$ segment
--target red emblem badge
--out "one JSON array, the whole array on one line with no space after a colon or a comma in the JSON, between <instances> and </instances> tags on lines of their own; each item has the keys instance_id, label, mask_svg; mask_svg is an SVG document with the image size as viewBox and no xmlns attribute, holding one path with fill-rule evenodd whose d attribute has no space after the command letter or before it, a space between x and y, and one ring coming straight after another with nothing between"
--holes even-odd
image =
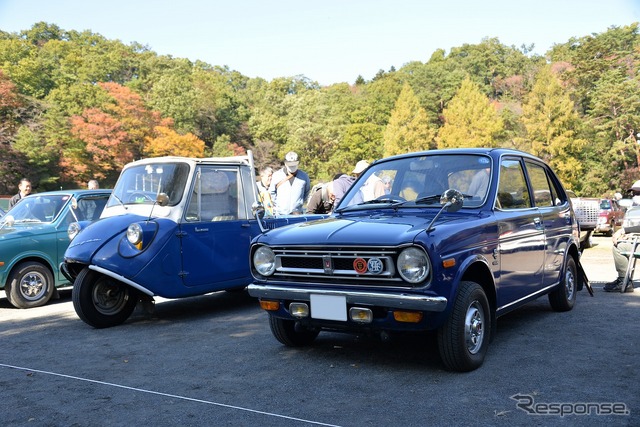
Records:
<instances>
[{"instance_id":1,"label":"red emblem badge","mask_svg":"<svg viewBox=\"0 0 640 427\"><path fill-rule=\"evenodd\" d=\"M362 258L356 258L353 263L353 267L355 271L359 274L363 274L367 272L367 261Z\"/></svg>"}]
</instances>

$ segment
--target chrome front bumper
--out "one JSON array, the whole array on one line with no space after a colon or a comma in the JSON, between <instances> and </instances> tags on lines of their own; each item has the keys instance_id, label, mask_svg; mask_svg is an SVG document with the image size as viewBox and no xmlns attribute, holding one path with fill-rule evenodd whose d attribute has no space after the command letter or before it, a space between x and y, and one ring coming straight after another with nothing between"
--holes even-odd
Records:
<instances>
[{"instance_id":1,"label":"chrome front bumper","mask_svg":"<svg viewBox=\"0 0 640 427\"><path fill-rule=\"evenodd\" d=\"M434 312L440 312L444 311L447 305L447 299L443 297L428 296L402 293L347 291L349 290L323 290L279 286L250 284L248 287L248 291L251 296L264 299L285 300L310 301L310 295L319 295L342 296L346 297L347 304L359 304L384 307L396 309L416 310Z\"/></svg>"}]
</instances>

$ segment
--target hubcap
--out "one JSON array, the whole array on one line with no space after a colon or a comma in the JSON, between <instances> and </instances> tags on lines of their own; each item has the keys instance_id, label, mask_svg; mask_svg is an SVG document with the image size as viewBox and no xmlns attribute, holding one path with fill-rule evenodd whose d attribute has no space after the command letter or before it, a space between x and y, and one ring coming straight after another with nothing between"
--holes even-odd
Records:
<instances>
[{"instance_id":1,"label":"hubcap","mask_svg":"<svg viewBox=\"0 0 640 427\"><path fill-rule=\"evenodd\" d=\"M567 300L571 300L573 298L573 294L575 290L575 277L572 270L571 269L567 269L565 276L565 278L566 296Z\"/></svg>"},{"instance_id":2,"label":"hubcap","mask_svg":"<svg viewBox=\"0 0 640 427\"><path fill-rule=\"evenodd\" d=\"M484 313L481 304L477 301L472 302L468 308L465 319L465 339L468 351L472 354L476 354L481 349L484 337Z\"/></svg>"},{"instance_id":3,"label":"hubcap","mask_svg":"<svg viewBox=\"0 0 640 427\"><path fill-rule=\"evenodd\" d=\"M38 272L34 271L24 275L19 285L21 295L27 300L33 301L39 299L43 296L46 291L46 279L43 275Z\"/></svg>"},{"instance_id":4,"label":"hubcap","mask_svg":"<svg viewBox=\"0 0 640 427\"><path fill-rule=\"evenodd\" d=\"M116 283L109 278L103 278L97 282L92 291L92 300L95 307L101 314L108 315L112 315L121 311L128 301L128 293L125 288L125 287Z\"/></svg>"}]
</instances>

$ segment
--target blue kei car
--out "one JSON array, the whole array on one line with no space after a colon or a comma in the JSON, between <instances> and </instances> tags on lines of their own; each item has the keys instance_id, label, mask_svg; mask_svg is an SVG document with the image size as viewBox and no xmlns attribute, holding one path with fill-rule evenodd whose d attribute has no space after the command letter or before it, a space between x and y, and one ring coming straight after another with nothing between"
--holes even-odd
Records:
<instances>
[{"instance_id":1,"label":"blue kei car","mask_svg":"<svg viewBox=\"0 0 640 427\"><path fill-rule=\"evenodd\" d=\"M576 300L576 293L586 281L579 259L578 226L568 197L555 173L540 159L522 152L504 149L456 149L431 151L395 156L375 162L359 177L329 218L302 225L283 227L258 236L251 245L251 266L254 279L248 290L268 313L271 330L277 340L288 346L309 345L322 330L388 335L405 331L435 331L443 364L450 370L469 371L481 366L496 327L496 318L546 294L553 309L559 311L571 310Z\"/></svg>"},{"instance_id":2,"label":"blue kei car","mask_svg":"<svg viewBox=\"0 0 640 427\"><path fill-rule=\"evenodd\" d=\"M296 215L276 217L263 217L254 213L257 198L255 173L250 153L246 156L201 159L178 157L149 158L131 163L124 167L99 221L85 228L75 224L70 227L70 234L73 238L64 256L63 272L74 284L72 294L74 308L80 318L97 329L122 324L132 313L138 301L152 302L154 297L179 298L205 294L216 291L243 289L251 282L248 255L251 240L265 230L322 217L322 215Z\"/></svg>"}]
</instances>

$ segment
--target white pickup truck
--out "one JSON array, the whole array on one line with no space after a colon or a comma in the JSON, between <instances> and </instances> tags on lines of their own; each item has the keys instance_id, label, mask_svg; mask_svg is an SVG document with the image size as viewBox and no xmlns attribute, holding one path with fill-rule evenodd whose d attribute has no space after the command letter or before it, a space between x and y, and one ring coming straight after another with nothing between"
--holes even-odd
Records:
<instances>
[{"instance_id":1,"label":"white pickup truck","mask_svg":"<svg viewBox=\"0 0 640 427\"><path fill-rule=\"evenodd\" d=\"M567 194L569 194L575 214L577 220L580 227L580 243L581 249L585 249L591 247L590 239L593 232L596 228L600 211L600 198L577 197L572 191L567 190Z\"/></svg>"}]
</instances>

